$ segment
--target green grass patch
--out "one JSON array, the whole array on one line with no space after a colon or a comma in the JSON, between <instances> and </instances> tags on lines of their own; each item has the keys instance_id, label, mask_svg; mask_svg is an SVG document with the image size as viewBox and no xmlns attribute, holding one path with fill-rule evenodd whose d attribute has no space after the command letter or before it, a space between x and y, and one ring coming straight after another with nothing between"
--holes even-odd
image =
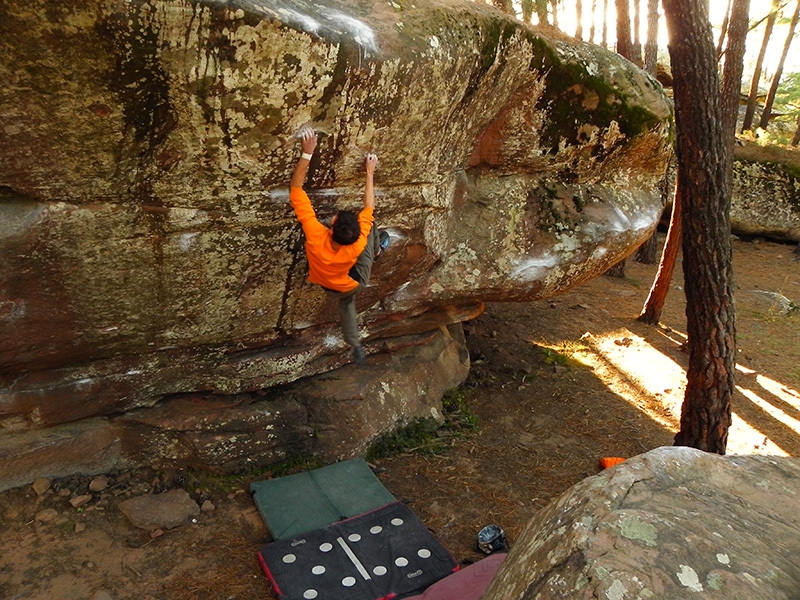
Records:
<instances>
[{"instance_id":1,"label":"green grass patch","mask_svg":"<svg viewBox=\"0 0 800 600\"><path fill-rule=\"evenodd\" d=\"M479 430L479 421L477 416L469 407L465 391L459 387L446 392L442 399L444 418L442 424L430 417L419 418L391 432L379 437L371 446L367 453L367 460L386 458L400 454L413 452L429 455L441 454L449 448L454 440L461 439Z\"/></svg>"}]
</instances>

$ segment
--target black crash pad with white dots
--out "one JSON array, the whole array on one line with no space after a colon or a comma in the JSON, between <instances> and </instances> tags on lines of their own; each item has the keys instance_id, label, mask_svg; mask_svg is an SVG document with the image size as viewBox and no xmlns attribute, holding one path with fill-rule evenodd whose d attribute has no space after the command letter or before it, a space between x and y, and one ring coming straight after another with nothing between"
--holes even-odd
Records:
<instances>
[{"instance_id":1,"label":"black crash pad with white dots","mask_svg":"<svg viewBox=\"0 0 800 600\"><path fill-rule=\"evenodd\" d=\"M261 564L277 595L283 600L363 600L398 599L419 593L437 581L459 569L450 555L411 511L401 503L397 502L365 514L293 537L276 541L266 545L258 552Z\"/></svg>"}]
</instances>

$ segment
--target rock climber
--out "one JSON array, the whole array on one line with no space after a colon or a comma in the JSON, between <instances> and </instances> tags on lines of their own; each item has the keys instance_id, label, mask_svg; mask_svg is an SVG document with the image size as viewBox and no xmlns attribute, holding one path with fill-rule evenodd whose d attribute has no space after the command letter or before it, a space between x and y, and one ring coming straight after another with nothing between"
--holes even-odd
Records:
<instances>
[{"instance_id":1,"label":"rock climber","mask_svg":"<svg viewBox=\"0 0 800 600\"><path fill-rule=\"evenodd\" d=\"M317 133L308 125L298 132L302 153L293 173L290 183L290 201L306 238L305 246L309 269L308 280L319 285L331 296L338 300L340 320L345 340L353 349L353 357L356 363L363 364L366 355L359 339L355 298L356 293L368 284L373 262L388 245L390 237L385 231L379 232L374 225L374 172L379 159L375 153L366 153L365 158L366 178L362 210L357 213L347 210L340 210L333 218L329 227L320 222L303 187L310 162L317 145Z\"/></svg>"}]
</instances>

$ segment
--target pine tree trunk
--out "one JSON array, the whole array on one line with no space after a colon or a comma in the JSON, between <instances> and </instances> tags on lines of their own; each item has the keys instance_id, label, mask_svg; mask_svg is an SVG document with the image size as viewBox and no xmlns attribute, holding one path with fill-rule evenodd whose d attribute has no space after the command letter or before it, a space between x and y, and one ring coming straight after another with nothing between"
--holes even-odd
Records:
<instances>
[{"instance_id":1,"label":"pine tree trunk","mask_svg":"<svg viewBox=\"0 0 800 600\"><path fill-rule=\"evenodd\" d=\"M575 37L581 41L583 37L582 18L582 0L576 0L575 4L576 16L576 24L577 22Z\"/></svg>"},{"instance_id":2,"label":"pine tree trunk","mask_svg":"<svg viewBox=\"0 0 800 600\"><path fill-rule=\"evenodd\" d=\"M631 49L632 61L641 68L643 67L642 48L640 33L640 0L633 0L632 39L632 45Z\"/></svg>"},{"instance_id":3,"label":"pine tree trunk","mask_svg":"<svg viewBox=\"0 0 800 600\"><path fill-rule=\"evenodd\" d=\"M591 9L590 31L589 36L589 42L594 44L595 42L596 28L595 24L597 7L597 0L592 0Z\"/></svg>"},{"instance_id":4,"label":"pine tree trunk","mask_svg":"<svg viewBox=\"0 0 800 600\"><path fill-rule=\"evenodd\" d=\"M658 325L669 289L678 253L681 246L682 219L681 212L680 196L676 190L673 196L672 212L666 240L663 248L658 270L650 291L638 320L651 325Z\"/></svg>"},{"instance_id":5,"label":"pine tree trunk","mask_svg":"<svg viewBox=\"0 0 800 600\"><path fill-rule=\"evenodd\" d=\"M691 446L706 451L724 454L731 420L731 400L734 389L735 343L735 314L733 302L730 221L730 177L725 171L732 163L729 155L732 150L723 131L716 55L708 17L707 0L662 0L670 37L669 49L673 68L678 174L677 192L682 213L683 253L689 357L686 391L681 413L680 430L675 437L675 444Z\"/></svg>"},{"instance_id":6,"label":"pine tree trunk","mask_svg":"<svg viewBox=\"0 0 800 600\"><path fill-rule=\"evenodd\" d=\"M751 130L754 116L757 104L758 94L758 87L765 56L777 14L777 4L778 0L773 0L772 12L768 16L762 45L755 65L749 93L747 108L742 127L742 131Z\"/></svg>"},{"instance_id":7,"label":"pine tree trunk","mask_svg":"<svg viewBox=\"0 0 800 600\"><path fill-rule=\"evenodd\" d=\"M759 125L762 129L767 130L772 109L785 62L792 42L800 14L800 0L798 0L789 28L789 30L777 68L774 74L761 116Z\"/></svg>"},{"instance_id":8,"label":"pine tree trunk","mask_svg":"<svg viewBox=\"0 0 800 600\"><path fill-rule=\"evenodd\" d=\"M645 45L644 57L645 62L644 66L646 71L652 75L656 75L657 64L658 42L658 12L659 0L648 0L647 27L647 39Z\"/></svg>"},{"instance_id":9,"label":"pine tree trunk","mask_svg":"<svg viewBox=\"0 0 800 600\"><path fill-rule=\"evenodd\" d=\"M628 0L615 0L616 12L616 24L617 22L616 33L617 40L616 47L616 52L630 61L632 56L631 39L631 27L629 9L629 4Z\"/></svg>"},{"instance_id":10,"label":"pine tree trunk","mask_svg":"<svg viewBox=\"0 0 800 600\"><path fill-rule=\"evenodd\" d=\"M721 23L720 33L716 50L718 60L720 60L722 55L722 50L727 33L732 4L732 0L728 0L728 2L722 24Z\"/></svg>"},{"instance_id":11,"label":"pine tree trunk","mask_svg":"<svg viewBox=\"0 0 800 600\"><path fill-rule=\"evenodd\" d=\"M749 29L749 18L750 0L733 0L729 13L729 30L725 52L721 100L723 133L727 136L726 142L731 148L730 158L733 159L733 148L740 104L742 79L746 37Z\"/></svg>"},{"instance_id":12,"label":"pine tree trunk","mask_svg":"<svg viewBox=\"0 0 800 600\"><path fill-rule=\"evenodd\" d=\"M601 45L602 47L607 48L608 46L608 35L607 37L608 31L607 23L608 15L608 0L603 0L602 30Z\"/></svg>"}]
</instances>

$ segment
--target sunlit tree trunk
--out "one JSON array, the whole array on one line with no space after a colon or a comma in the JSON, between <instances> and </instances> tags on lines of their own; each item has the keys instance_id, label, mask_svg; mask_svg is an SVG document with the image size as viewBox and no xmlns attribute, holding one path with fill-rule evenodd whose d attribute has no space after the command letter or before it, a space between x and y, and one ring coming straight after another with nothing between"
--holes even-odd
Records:
<instances>
[{"instance_id":1,"label":"sunlit tree trunk","mask_svg":"<svg viewBox=\"0 0 800 600\"><path fill-rule=\"evenodd\" d=\"M726 143L730 149L731 168L728 172L732 177L732 170L733 150L741 96L741 89L746 40L749 29L749 13L751 0L734 0L729 6L729 30L724 55L724 62L721 101L723 131L726 136Z\"/></svg>"},{"instance_id":2,"label":"sunlit tree trunk","mask_svg":"<svg viewBox=\"0 0 800 600\"><path fill-rule=\"evenodd\" d=\"M730 17L730 26L721 94L721 122L726 145L729 149L728 157L732 164L735 128L738 111L746 36L748 32L748 20L750 0L734 0ZM673 208L666 241L659 264L658 270L647 299L638 320L655 326L659 322L670 284L678 251L681 245L681 195L676 191L673 200ZM730 175L732 171L732 166L725 171Z\"/></svg>"},{"instance_id":3,"label":"sunlit tree trunk","mask_svg":"<svg viewBox=\"0 0 800 600\"><path fill-rule=\"evenodd\" d=\"M773 0L772 9L766 21L765 32L761 48L757 58L751 83L747 107L742 127L743 131L751 129L757 103L758 93L758 87L764 60L767 49L776 18L778 6L778 0Z\"/></svg>"},{"instance_id":4,"label":"sunlit tree trunk","mask_svg":"<svg viewBox=\"0 0 800 600\"><path fill-rule=\"evenodd\" d=\"M545 24L549 23L548 12L549 0L535 0L535 10L539 24Z\"/></svg>"},{"instance_id":5,"label":"sunlit tree trunk","mask_svg":"<svg viewBox=\"0 0 800 600\"><path fill-rule=\"evenodd\" d=\"M647 30L644 54L645 59L644 64L645 70L652 75L656 75L658 47L658 12L659 0L648 0L647 25Z\"/></svg>"},{"instance_id":6,"label":"sunlit tree trunk","mask_svg":"<svg viewBox=\"0 0 800 600\"><path fill-rule=\"evenodd\" d=\"M590 28L589 39L590 43L595 43L596 27L595 23L597 10L597 0L592 0L591 9L591 15Z\"/></svg>"},{"instance_id":7,"label":"sunlit tree trunk","mask_svg":"<svg viewBox=\"0 0 800 600\"><path fill-rule=\"evenodd\" d=\"M615 0L616 16L616 36L617 40L616 47L616 52L630 61L632 57L631 50L631 26L629 8L629 0Z\"/></svg>"},{"instance_id":8,"label":"sunlit tree trunk","mask_svg":"<svg viewBox=\"0 0 800 600\"><path fill-rule=\"evenodd\" d=\"M657 68L657 56L658 46L657 42L658 32L658 10L659 0L648 0L647 9L647 32L646 41L644 49L644 67L647 72L655 76ZM658 252L658 237L655 231L637 250L635 257L635 261L644 264L655 264Z\"/></svg>"},{"instance_id":9,"label":"sunlit tree trunk","mask_svg":"<svg viewBox=\"0 0 800 600\"><path fill-rule=\"evenodd\" d=\"M727 33L728 26L732 3L732 0L728 0L728 2L722 24L721 23L720 34L718 40L716 51L717 56L719 61L721 59L722 51Z\"/></svg>"},{"instance_id":10,"label":"sunlit tree trunk","mask_svg":"<svg viewBox=\"0 0 800 600\"><path fill-rule=\"evenodd\" d=\"M735 314L733 302L730 221L730 176L724 172L732 163L728 156L731 151L722 128L719 78L714 43L709 22L707 0L662 0L669 32L669 49L673 70L678 176L677 191L682 211L683 255L689 359L686 391L681 413L680 430L675 437L675 444L694 447L705 451L724 454L731 420L731 400L734 389L735 343Z\"/></svg>"},{"instance_id":11,"label":"sunlit tree trunk","mask_svg":"<svg viewBox=\"0 0 800 600\"><path fill-rule=\"evenodd\" d=\"M601 46L607 49L608 45L608 29L607 25L608 13L608 0L603 0L602 17L602 27Z\"/></svg>"},{"instance_id":12,"label":"sunlit tree trunk","mask_svg":"<svg viewBox=\"0 0 800 600\"><path fill-rule=\"evenodd\" d=\"M640 67L643 67L642 52L642 48L640 32L640 25L641 21L640 12L640 0L633 0L633 9L634 7L632 25L633 39L631 53L633 62Z\"/></svg>"},{"instance_id":13,"label":"sunlit tree trunk","mask_svg":"<svg viewBox=\"0 0 800 600\"><path fill-rule=\"evenodd\" d=\"M677 257L681 244L682 219L681 212L680 196L676 188L673 198L671 217L665 244L662 250L662 255L656 276L638 320L654 326L659 323L662 311L668 294Z\"/></svg>"},{"instance_id":14,"label":"sunlit tree trunk","mask_svg":"<svg viewBox=\"0 0 800 600\"><path fill-rule=\"evenodd\" d=\"M521 3L522 18L524 23L529 24L531 23L534 5L533 0L522 0Z\"/></svg>"},{"instance_id":15,"label":"sunlit tree trunk","mask_svg":"<svg viewBox=\"0 0 800 600\"><path fill-rule=\"evenodd\" d=\"M575 37L581 41L583 37L582 18L582 0L575 0L576 20L576 30Z\"/></svg>"},{"instance_id":16,"label":"sunlit tree trunk","mask_svg":"<svg viewBox=\"0 0 800 600\"><path fill-rule=\"evenodd\" d=\"M759 126L766 130L768 125L777 90L785 63L794 35L800 14L800 0L798 0L793 16L790 23L789 30L782 53L767 96L760 120Z\"/></svg>"}]
</instances>

